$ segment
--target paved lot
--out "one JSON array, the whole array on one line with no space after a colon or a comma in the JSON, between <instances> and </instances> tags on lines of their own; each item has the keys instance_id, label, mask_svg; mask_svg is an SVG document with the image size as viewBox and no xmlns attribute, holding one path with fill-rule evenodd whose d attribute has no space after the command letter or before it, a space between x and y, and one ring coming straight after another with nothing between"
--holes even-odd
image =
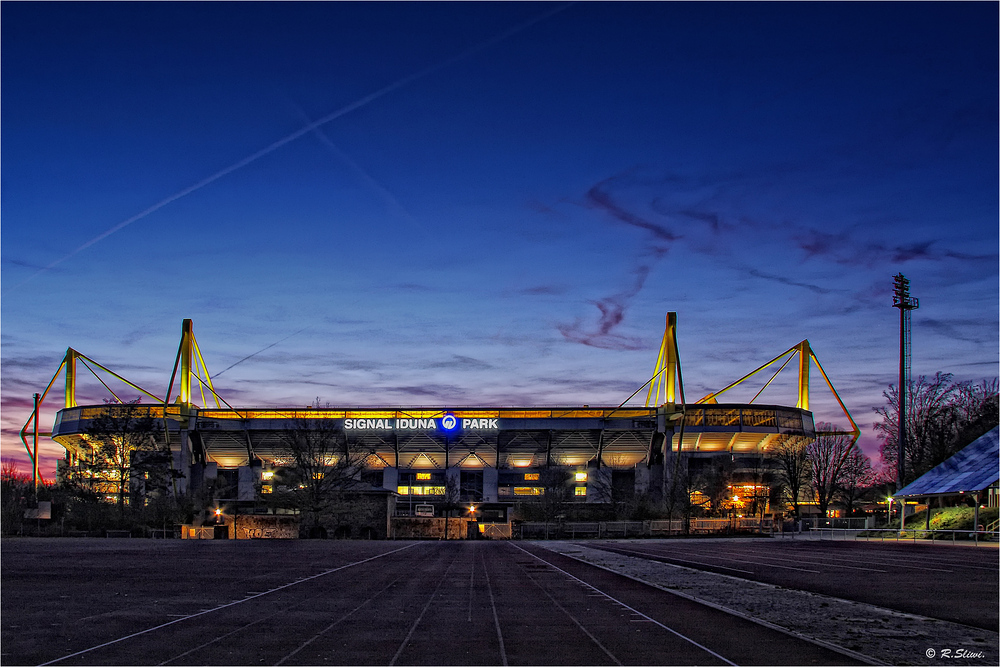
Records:
<instances>
[{"instance_id":1,"label":"paved lot","mask_svg":"<svg viewBox=\"0 0 1000 667\"><path fill-rule=\"evenodd\" d=\"M869 542L763 539L737 540L675 540L589 541L580 544L689 567L880 606L901 611L996 631L1000 622L1000 556L995 546L957 546L902 542Z\"/></svg>"},{"instance_id":2,"label":"paved lot","mask_svg":"<svg viewBox=\"0 0 1000 667\"><path fill-rule=\"evenodd\" d=\"M537 664L859 664L850 657L524 542L438 542L47 540L5 540L2 546L2 664L121 665L144 664Z\"/></svg>"}]
</instances>

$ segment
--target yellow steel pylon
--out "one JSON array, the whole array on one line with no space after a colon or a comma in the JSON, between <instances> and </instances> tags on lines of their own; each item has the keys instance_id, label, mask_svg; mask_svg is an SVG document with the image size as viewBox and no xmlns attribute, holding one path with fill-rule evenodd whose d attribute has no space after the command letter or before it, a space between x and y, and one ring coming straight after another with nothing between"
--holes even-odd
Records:
<instances>
[{"instance_id":1,"label":"yellow steel pylon","mask_svg":"<svg viewBox=\"0 0 1000 667\"><path fill-rule=\"evenodd\" d=\"M675 404L677 395L677 388L679 356L676 334L677 317L676 312L667 312L666 324L653 377L650 382L645 405L654 407L664 404Z\"/></svg>"}]
</instances>

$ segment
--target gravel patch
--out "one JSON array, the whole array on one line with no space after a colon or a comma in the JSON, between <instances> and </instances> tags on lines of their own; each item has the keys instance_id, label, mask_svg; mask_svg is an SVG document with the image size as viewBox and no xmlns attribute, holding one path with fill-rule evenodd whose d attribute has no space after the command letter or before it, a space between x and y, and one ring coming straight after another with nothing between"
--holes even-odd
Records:
<instances>
[{"instance_id":1,"label":"gravel patch","mask_svg":"<svg viewBox=\"0 0 1000 667\"><path fill-rule=\"evenodd\" d=\"M866 657L876 663L896 665L1000 665L1000 637L998 633L941 620L896 611L872 605L689 568L595 549L575 543L556 541L538 541L538 545L560 553L648 583L664 590L722 608L727 611Z\"/></svg>"}]
</instances>

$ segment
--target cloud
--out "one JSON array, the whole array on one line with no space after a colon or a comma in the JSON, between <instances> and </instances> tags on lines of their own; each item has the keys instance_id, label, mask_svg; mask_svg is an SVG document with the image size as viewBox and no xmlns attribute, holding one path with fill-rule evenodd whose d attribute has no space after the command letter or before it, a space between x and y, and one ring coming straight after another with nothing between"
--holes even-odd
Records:
<instances>
[{"instance_id":1,"label":"cloud","mask_svg":"<svg viewBox=\"0 0 1000 667\"><path fill-rule=\"evenodd\" d=\"M21 411L26 410L29 412L33 413L34 407L34 401L33 397L29 398L18 396L10 396L8 395L3 398L2 404L5 412L12 410Z\"/></svg>"},{"instance_id":2,"label":"cloud","mask_svg":"<svg viewBox=\"0 0 1000 667\"><path fill-rule=\"evenodd\" d=\"M664 244L668 247L681 238L668 228L662 225L655 223L632 212L612 198L608 188L624 177L631 176L631 171L625 174L611 177L600 182L591 187L586 194L586 201L588 205L609 215L618 221L648 232L652 235L654 239Z\"/></svg>"},{"instance_id":3,"label":"cloud","mask_svg":"<svg viewBox=\"0 0 1000 667\"><path fill-rule=\"evenodd\" d=\"M924 240L902 245L890 245L858 238L849 230L834 234L807 228L792 236L793 240L797 248L805 253L805 259L825 258L839 265L871 268L886 264L897 264L920 260L939 262L947 260L978 261L996 261L997 255L973 255L937 248L940 240Z\"/></svg>"},{"instance_id":4,"label":"cloud","mask_svg":"<svg viewBox=\"0 0 1000 667\"><path fill-rule=\"evenodd\" d=\"M450 360L435 362L426 365L425 368L442 368L452 370L485 370L494 369L493 365L483 361L474 358L456 354L453 354Z\"/></svg>"},{"instance_id":5,"label":"cloud","mask_svg":"<svg viewBox=\"0 0 1000 667\"><path fill-rule=\"evenodd\" d=\"M531 210L549 217L561 220L567 218L562 213L544 203L537 200L531 200L526 203L526 207Z\"/></svg>"},{"instance_id":6,"label":"cloud","mask_svg":"<svg viewBox=\"0 0 1000 667\"><path fill-rule=\"evenodd\" d=\"M523 289L516 293L529 296L556 295L562 295L569 291L568 287L557 285L541 285Z\"/></svg>"},{"instance_id":7,"label":"cloud","mask_svg":"<svg viewBox=\"0 0 1000 667\"><path fill-rule=\"evenodd\" d=\"M31 357L23 357L3 359L0 363L4 369L9 371L14 369L31 371L40 370L48 370L53 373L59 365L61 359L55 357L43 355L38 355Z\"/></svg>"},{"instance_id":8,"label":"cloud","mask_svg":"<svg viewBox=\"0 0 1000 667\"><path fill-rule=\"evenodd\" d=\"M752 276L790 286L801 287L819 294L827 294L832 293L837 290L821 287L813 284L794 281L788 278L762 272L755 269L746 269L748 273Z\"/></svg>"},{"instance_id":9,"label":"cloud","mask_svg":"<svg viewBox=\"0 0 1000 667\"><path fill-rule=\"evenodd\" d=\"M596 326L586 327L580 319L571 324L563 324L556 326L563 337L570 341L598 348L616 350L637 350L646 347L639 338L614 333L615 329L623 322L626 310L632 298L640 292L651 270L651 266L646 263L635 268L635 280L630 287L616 294L591 302L601 312Z\"/></svg>"},{"instance_id":10,"label":"cloud","mask_svg":"<svg viewBox=\"0 0 1000 667\"><path fill-rule=\"evenodd\" d=\"M430 397L446 403L457 403L460 399L456 398L465 395L465 390L455 385L401 385L403 386L387 387L379 391L405 396Z\"/></svg>"},{"instance_id":11,"label":"cloud","mask_svg":"<svg viewBox=\"0 0 1000 667\"><path fill-rule=\"evenodd\" d=\"M439 290L432 287L415 283L401 283L393 286L393 289L402 291L417 292L434 292Z\"/></svg>"},{"instance_id":12,"label":"cloud","mask_svg":"<svg viewBox=\"0 0 1000 667\"><path fill-rule=\"evenodd\" d=\"M615 331L623 321L633 298L641 291L652 269L667 253L674 244L682 238L667 227L634 213L625 205L618 202L610 193L611 187L620 184L632 185L636 180L633 169L603 180L589 188L585 197L587 205L606 214L616 221L644 231L649 235L652 245L637 255L637 262L632 271L634 278L631 285L609 296L591 302L600 312L597 324L587 327L580 318L570 324L561 324L556 327L566 340L598 348L617 350L637 350L646 348L640 338L619 334Z\"/></svg>"},{"instance_id":13,"label":"cloud","mask_svg":"<svg viewBox=\"0 0 1000 667\"><path fill-rule=\"evenodd\" d=\"M984 344L994 340L995 330L991 330L990 336L976 337L968 334L969 329L980 326L984 323L978 321L968 320L957 322L925 317L920 317L918 325L921 329L925 328L950 339L980 344Z\"/></svg>"}]
</instances>

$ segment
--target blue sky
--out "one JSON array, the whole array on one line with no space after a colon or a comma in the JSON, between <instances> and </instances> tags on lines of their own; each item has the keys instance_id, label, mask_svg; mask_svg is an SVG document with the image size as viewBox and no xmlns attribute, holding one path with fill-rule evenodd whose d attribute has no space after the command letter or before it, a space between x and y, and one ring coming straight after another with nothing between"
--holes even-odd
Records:
<instances>
[{"instance_id":1,"label":"blue sky","mask_svg":"<svg viewBox=\"0 0 1000 667\"><path fill-rule=\"evenodd\" d=\"M960 379L995 378L998 364L997 9L996 3L441 3L4 3L2 7L2 276L2 455L26 460L16 434L69 346L160 394L166 389L183 318L191 318L211 372L220 374L216 387L232 405L424 405L618 404L652 374L666 311L676 311L688 399L707 395L807 337L863 431L861 445L873 453L872 410L897 374L898 312L891 307L891 275L906 273L922 306L913 315L913 374L952 372ZM844 420L814 381L816 419ZM793 405L791 376L760 400ZM80 400L102 400L100 383L80 381ZM62 448L48 442L43 470L52 470ZM747 401L760 385L732 396ZM62 398L54 394L46 420Z\"/></svg>"}]
</instances>

